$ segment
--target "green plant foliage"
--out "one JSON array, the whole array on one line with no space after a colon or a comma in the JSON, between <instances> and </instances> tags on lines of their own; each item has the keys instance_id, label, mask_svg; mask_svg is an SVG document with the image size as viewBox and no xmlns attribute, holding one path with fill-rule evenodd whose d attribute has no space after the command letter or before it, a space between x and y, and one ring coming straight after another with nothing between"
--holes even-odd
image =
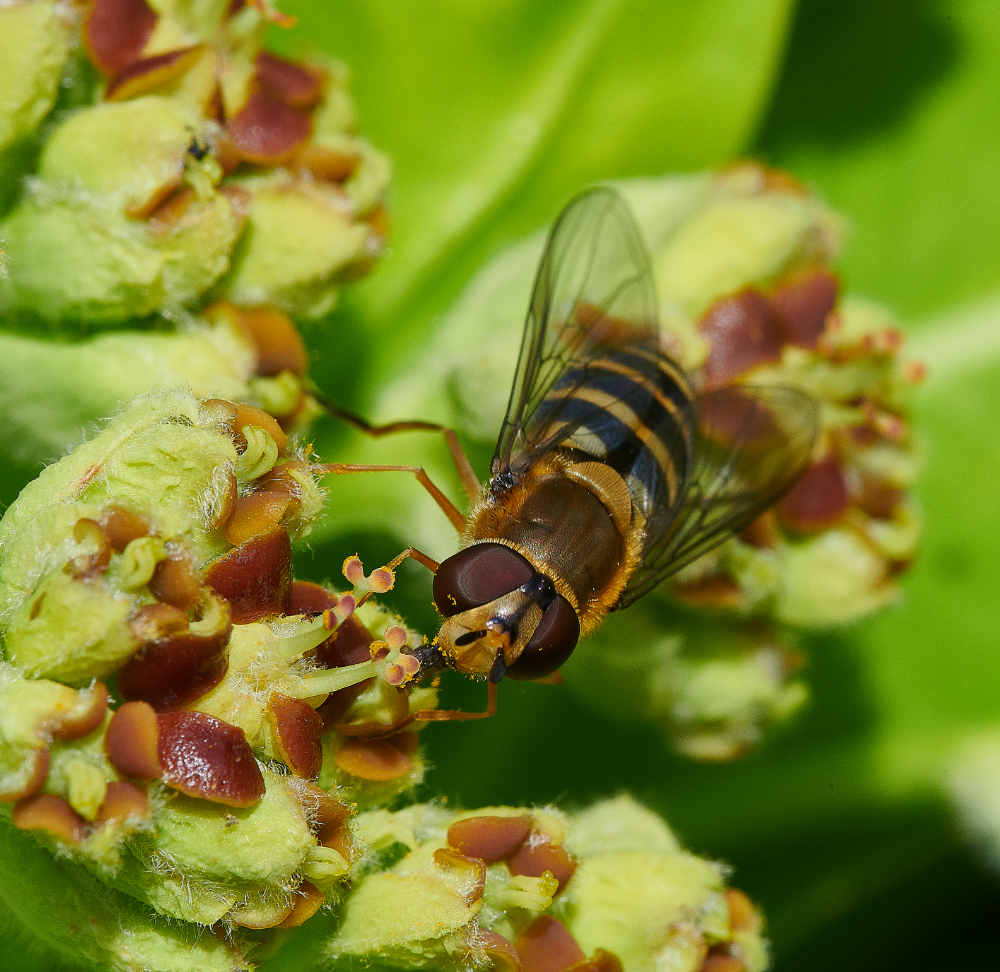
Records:
<instances>
[{"instance_id":1,"label":"green plant foliage","mask_svg":"<svg viewBox=\"0 0 1000 972\"><path fill-rule=\"evenodd\" d=\"M978 970L1000 964L994 924L1000 891L960 842L941 786L952 754L966 734L1000 725L1000 640L997 635L1000 450L1000 126L1000 7L992 0L802 0L794 12L790 0L584 0L457 3L297 0L284 4L300 24L273 41L288 51L319 50L349 63L365 132L395 161L392 250L380 268L308 335L314 377L331 398L360 412L372 408L479 266L504 244L545 226L569 196L592 180L698 169L749 154L789 169L849 218L854 229L840 268L847 288L893 305L907 322L913 356L927 362L930 376L918 399L917 424L925 438L926 466L917 491L927 525L922 556L905 581L902 605L860 626L806 639L813 704L797 725L742 764L698 767L670 755L651 726L598 714L567 686L502 685L498 719L430 729L430 790L464 806L556 800L575 805L627 790L666 815L689 847L734 863L738 881L768 914L777 967L785 972ZM351 534L329 528L297 562L299 576L332 577L345 554L363 546L366 560L389 559L407 539L379 527L379 509L416 484L400 481L331 484L332 506L352 512ZM432 626L427 575L407 564L392 595L414 625ZM328 930L318 922L291 941L268 968L291 972L308 968ZM348 460L365 448L356 435L325 421L317 427L316 449L327 460ZM473 708L482 704L482 687L450 678L444 704ZM384 462L401 462L430 448L405 438L378 446ZM0 471L6 503L37 470L8 466ZM436 447L435 479L449 483L444 449ZM64 968L26 953L24 971ZM627 636L627 615L609 622Z\"/></svg>"}]
</instances>

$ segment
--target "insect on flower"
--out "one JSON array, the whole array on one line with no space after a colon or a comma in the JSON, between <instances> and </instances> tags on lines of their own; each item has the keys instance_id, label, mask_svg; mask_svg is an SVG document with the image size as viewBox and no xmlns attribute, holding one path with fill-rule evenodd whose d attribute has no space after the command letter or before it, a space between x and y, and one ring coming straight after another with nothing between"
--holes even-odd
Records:
<instances>
[{"instance_id":1,"label":"insect on flower","mask_svg":"<svg viewBox=\"0 0 1000 972\"><path fill-rule=\"evenodd\" d=\"M330 405L331 412L374 435L414 428L443 431L473 506L466 518L417 467L326 465L327 472L412 471L461 533L461 550L439 565L411 547L400 556L413 556L434 571L434 601L444 620L434 641L417 650L422 673L447 667L488 679L490 690L487 713L422 712L417 718L469 718L495 713L495 688L502 678L539 679L554 673L569 657L580 638L596 630L608 613L628 606L673 573L727 539L779 498L807 468L818 430L818 405L809 395L789 387L740 385L697 394L694 380L662 349L657 320L657 303L648 253L628 207L612 189L598 186L571 200L552 229L536 277L510 397L487 482L481 487L453 432L429 423L403 422L376 428Z\"/></svg>"}]
</instances>

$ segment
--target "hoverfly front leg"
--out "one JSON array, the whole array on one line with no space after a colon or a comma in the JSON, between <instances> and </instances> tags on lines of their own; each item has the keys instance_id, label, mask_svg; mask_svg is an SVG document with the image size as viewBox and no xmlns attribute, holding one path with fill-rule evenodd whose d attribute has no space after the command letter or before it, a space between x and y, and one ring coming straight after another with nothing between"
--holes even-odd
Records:
<instances>
[{"instance_id":1,"label":"hoverfly front leg","mask_svg":"<svg viewBox=\"0 0 1000 972\"><path fill-rule=\"evenodd\" d=\"M440 564L411 545L409 546L386 565L386 569L394 571L395 569L404 559L411 558L425 567L433 574L437 573Z\"/></svg>"},{"instance_id":2,"label":"hoverfly front leg","mask_svg":"<svg viewBox=\"0 0 1000 972\"><path fill-rule=\"evenodd\" d=\"M401 421L379 426L373 425L362 418L338 407L314 393L316 399L331 416L345 422L366 435L374 437L410 431L426 431L439 432L443 435L464 490L471 503L476 503L480 494L480 482L454 431L438 424L420 421ZM370 465L332 463L315 466L315 470L339 475L358 472L412 472L461 535L465 530L466 517L430 479L422 467L395 465ZM497 713L497 679L489 678L487 707L485 712L467 712L456 710L420 710L409 717L407 721L462 721L484 719ZM447 660L433 642L413 651L422 665L418 677L449 667ZM391 572L405 559L412 558L436 575L440 564L410 545L385 567Z\"/></svg>"},{"instance_id":3,"label":"hoverfly front leg","mask_svg":"<svg viewBox=\"0 0 1000 972\"><path fill-rule=\"evenodd\" d=\"M464 721L482 719L497 715L497 683L489 679L487 683L488 689L487 707L485 712L466 712L458 710L420 710L413 717L414 721Z\"/></svg>"}]
</instances>

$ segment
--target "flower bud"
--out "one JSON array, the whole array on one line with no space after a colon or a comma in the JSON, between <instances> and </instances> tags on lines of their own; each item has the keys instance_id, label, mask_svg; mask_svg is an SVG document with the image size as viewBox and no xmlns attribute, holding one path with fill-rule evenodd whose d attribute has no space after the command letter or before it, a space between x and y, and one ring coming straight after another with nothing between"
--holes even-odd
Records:
<instances>
[{"instance_id":1,"label":"flower bud","mask_svg":"<svg viewBox=\"0 0 1000 972\"><path fill-rule=\"evenodd\" d=\"M804 659L791 647L789 634L772 626L694 614L672 619L668 626L658 611L649 605L638 605L612 618L574 652L573 663L564 668L564 679L593 705L617 721L650 720L660 724L674 747L686 756L702 761L723 762L741 757L761 741L764 736L796 713L808 698L808 687L795 676Z\"/></svg>"},{"instance_id":2,"label":"flower bud","mask_svg":"<svg viewBox=\"0 0 1000 972\"><path fill-rule=\"evenodd\" d=\"M267 302L290 314L302 317L320 317L333 307L341 281L346 278L351 268L372 260L380 249L367 223L356 221L353 207L340 188L311 179L276 175L233 182L251 198L247 232L233 253L231 269L219 283L217 294L240 305L250 306ZM303 240L309 240L308 248L301 245Z\"/></svg>"},{"instance_id":3,"label":"flower bud","mask_svg":"<svg viewBox=\"0 0 1000 972\"><path fill-rule=\"evenodd\" d=\"M356 835L364 850L352 872L352 891L345 900L338 930L326 945L329 958L358 960L374 954L398 967L455 965L492 961L508 968L565 970L590 957L596 968L674 968L698 971L709 956L724 956L753 972L767 966L759 916L740 891L724 889L724 868L684 852L663 821L625 796L599 804L573 818L549 808L532 811L502 807L455 813L434 805L415 805L393 813L378 809L358 815Z\"/></svg>"},{"instance_id":4,"label":"flower bud","mask_svg":"<svg viewBox=\"0 0 1000 972\"><path fill-rule=\"evenodd\" d=\"M52 0L37 0L6 5L0 9L0 91L4 92L0 106L0 153L35 131L42 120L55 103L62 71L69 54L69 30L64 15ZM4 169L0 161L0 173Z\"/></svg>"}]
</instances>

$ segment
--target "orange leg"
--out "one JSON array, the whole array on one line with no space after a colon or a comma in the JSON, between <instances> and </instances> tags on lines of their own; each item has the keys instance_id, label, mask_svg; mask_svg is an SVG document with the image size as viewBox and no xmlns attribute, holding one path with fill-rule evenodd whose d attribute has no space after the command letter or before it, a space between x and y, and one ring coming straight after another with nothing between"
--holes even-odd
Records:
<instances>
[{"instance_id":1,"label":"orange leg","mask_svg":"<svg viewBox=\"0 0 1000 972\"><path fill-rule=\"evenodd\" d=\"M491 681L488 684L488 693L487 708L485 712L466 712L455 710L420 710L412 716L414 721L464 721L482 719L496 715L497 711L497 684Z\"/></svg>"},{"instance_id":2,"label":"orange leg","mask_svg":"<svg viewBox=\"0 0 1000 972\"><path fill-rule=\"evenodd\" d=\"M465 530L466 518L438 487L431 481L422 467L393 465L325 463L311 466L314 471L341 475L345 474L365 472L409 472L414 474L421 485L425 488L459 533Z\"/></svg>"},{"instance_id":3,"label":"orange leg","mask_svg":"<svg viewBox=\"0 0 1000 972\"><path fill-rule=\"evenodd\" d=\"M410 545L389 563L385 565L387 569L394 570L404 560L408 558L412 558L426 568L434 575L437 571L440 564L411 545Z\"/></svg>"},{"instance_id":4,"label":"orange leg","mask_svg":"<svg viewBox=\"0 0 1000 972\"><path fill-rule=\"evenodd\" d=\"M421 421L399 421L378 426L370 424L364 419L334 405L320 396L314 395L316 399L330 415L348 424L367 435L376 438L386 435L410 431L432 431L442 433L465 491L470 501L475 502L480 492L480 482L469 460L461 446L454 430L438 424Z\"/></svg>"}]
</instances>

